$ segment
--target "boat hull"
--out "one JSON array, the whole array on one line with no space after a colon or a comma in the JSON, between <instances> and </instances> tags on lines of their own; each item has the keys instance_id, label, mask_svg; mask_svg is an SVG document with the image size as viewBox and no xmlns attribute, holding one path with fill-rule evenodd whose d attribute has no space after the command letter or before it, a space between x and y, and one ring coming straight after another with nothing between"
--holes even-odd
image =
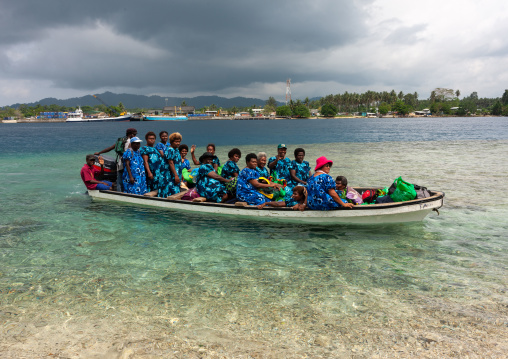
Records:
<instances>
[{"instance_id":1,"label":"boat hull","mask_svg":"<svg viewBox=\"0 0 508 359\"><path fill-rule=\"evenodd\" d=\"M126 121L130 121L131 115L129 114L130 115L126 115L115 117L95 118L69 118L65 121L67 122L107 122Z\"/></svg>"},{"instance_id":2,"label":"boat hull","mask_svg":"<svg viewBox=\"0 0 508 359\"><path fill-rule=\"evenodd\" d=\"M415 222L423 220L432 210L440 208L444 202L444 192L432 192L432 196L428 198L410 201L393 203L356 206L351 209L341 209L326 211L318 211L308 210L301 212L288 208L266 207L260 210L253 206L239 207L239 206L206 202L202 203L179 200L175 200L121 193L113 191L103 191L93 190L88 192L94 201L111 201L142 206L154 207L181 212L191 212L209 215L231 216L258 220L280 221L292 223L323 225L350 224L383 224L392 223Z\"/></svg>"}]
</instances>

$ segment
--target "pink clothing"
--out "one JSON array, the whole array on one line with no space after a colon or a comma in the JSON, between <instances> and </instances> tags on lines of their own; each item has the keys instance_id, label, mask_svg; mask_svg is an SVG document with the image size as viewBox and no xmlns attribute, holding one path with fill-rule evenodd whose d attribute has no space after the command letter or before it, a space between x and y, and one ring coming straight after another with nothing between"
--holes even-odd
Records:
<instances>
[{"instance_id":1,"label":"pink clothing","mask_svg":"<svg viewBox=\"0 0 508 359\"><path fill-rule=\"evenodd\" d=\"M87 189L91 190L95 190L98 184L94 184L90 183L91 180L95 180L94 176L98 173L101 173L101 171L87 164L86 164L82 167L81 172L81 177Z\"/></svg>"}]
</instances>

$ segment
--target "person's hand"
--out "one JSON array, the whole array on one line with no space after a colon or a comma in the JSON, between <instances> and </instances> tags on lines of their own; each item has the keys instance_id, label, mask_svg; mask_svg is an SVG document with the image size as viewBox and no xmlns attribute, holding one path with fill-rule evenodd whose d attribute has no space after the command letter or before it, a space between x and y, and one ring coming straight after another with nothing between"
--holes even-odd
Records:
<instances>
[{"instance_id":1,"label":"person's hand","mask_svg":"<svg viewBox=\"0 0 508 359\"><path fill-rule=\"evenodd\" d=\"M130 184L134 184L135 182L135 180L131 175L129 180Z\"/></svg>"},{"instance_id":2,"label":"person's hand","mask_svg":"<svg viewBox=\"0 0 508 359\"><path fill-rule=\"evenodd\" d=\"M178 175L176 175L175 178L175 183L179 184L181 181Z\"/></svg>"},{"instance_id":3,"label":"person's hand","mask_svg":"<svg viewBox=\"0 0 508 359\"><path fill-rule=\"evenodd\" d=\"M95 152L94 155L100 155L100 152Z\"/></svg>"},{"instance_id":4,"label":"person's hand","mask_svg":"<svg viewBox=\"0 0 508 359\"><path fill-rule=\"evenodd\" d=\"M343 206L347 208L353 208L354 206L354 204L352 203L343 203Z\"/></svg>"},{"instance_id":5,"label":"person's hand","mask_svg":"<svg viewBox=\"0 0 508 359\"><path fill-rule=\"evenodd\" d=\"M267 205L266 201L265 203L263 203L257 206L258 209L262 209Z\"/></svg>"},{"instance_id":6,"label":"person's hand","mask_svg":"<svg viewBox=\"0 0 508 359\"><path fill-rule=\"evenodd\" d=\"M190 152L191 152L192 155L195 151L196 147L196 146L197 145L192 145L191 148Z\"/></svg>"},{"instance_id":7,"label":"person's hand","mask_svg":"<svg viewBox=\"0 0 508 359\"><path fill-rule=\"evenodd\" d=\"M297 210L304 211L305 207L306 207L305 204L297 204L291 208L294 210Z\"/></svg>"},{"instance_id":8,"label":"person's hand","mask_svg":"<svg viewBox=\"0 0 508 359\"><path fill-rule=\"evenodd\" d=\"M147 176L148 179L153 180L153 178L154 178L152 173L148 173Z\"/></svg>"},{"instance_id":9,"label":"person's hand","mask_svg":"<svg viewBox=\"0 0 508 359\"><path fill-rule=\"evenodd\" d=\"M272 183L272 186L271 187L275 188L282 189L282 186L281 185L276 183Z\"/></svg>"},{"instance_id":10,"label":"person's hand","mask_svg":"<svg viewBox=\"0 0 508 359\"><path fill-rule=\"evenodd\" d=\"M303 184L305 187L307 184L307 182L303 181L300 183Z\"/></svg>"},{"instance_id":11,"label":"person's hand","mask_svg":"<svg viewBox=\"0 0 508 359\"><path fill-rule=\"evenodd\" d=\"M105 165L104 164L104 160L102 156L99 156L98 161L101 166Z\"/></svg>"}]
</instances>

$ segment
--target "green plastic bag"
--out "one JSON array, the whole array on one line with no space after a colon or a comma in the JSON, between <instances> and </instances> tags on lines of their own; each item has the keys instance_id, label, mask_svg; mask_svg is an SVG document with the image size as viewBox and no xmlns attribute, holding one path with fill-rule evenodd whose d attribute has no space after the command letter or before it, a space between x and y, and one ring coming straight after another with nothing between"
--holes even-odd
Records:
<instances>
[{"instance_id":1,"label":"green plastic bag","mask_svg":"<svg viewBox=\"0 0 508 359\"><path fill-rule=\"evenodd\" d=\"M394 202L400 202L412 200L416 198L416 192L414 188L414 185L403 180L402 177L398 177L394 182L391 188L395 187L395 190L390 195Z\"/></svg>"}]
</instances>

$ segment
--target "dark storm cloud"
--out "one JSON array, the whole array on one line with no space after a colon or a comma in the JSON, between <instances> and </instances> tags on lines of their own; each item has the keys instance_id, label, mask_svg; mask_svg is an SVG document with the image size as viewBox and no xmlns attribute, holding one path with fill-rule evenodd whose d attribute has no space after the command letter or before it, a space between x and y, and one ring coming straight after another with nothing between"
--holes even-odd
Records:
<instances>
[{"instance_id":1,"label":"dark storm cloud","mask_svg":"<svg viewBox=\"0 0 508 359\"><path fill-rule=\"evenodd\" d=\"M287 76L296 73L301 77L301 81L308 80L317 73L313 63L302 64L298 59L306 54L340 47L352 42L367 33L363 20L365 13L350 0L282 1L179 1L119 1L19 0L0 4L0 46L13 47L20 52L20 45L31 43L36 49L31 51L28 59L16 60L16 56L0 63L1 68L13 75L52 81L56 87L91 89L110 86L139 88L156 87L185 92L200 91L216 91L227 87L242 86L254 82L271 82L284 81ZM96 38L82 38L75 34L79 31L96 28L99 24L120 37L129 37L138 43L131 45L132 53L124 52L118 54L113 51L99 51L111 44L98 32ZM152 50L157 56L143 56Z\"/></svg>"}]
</instances>

